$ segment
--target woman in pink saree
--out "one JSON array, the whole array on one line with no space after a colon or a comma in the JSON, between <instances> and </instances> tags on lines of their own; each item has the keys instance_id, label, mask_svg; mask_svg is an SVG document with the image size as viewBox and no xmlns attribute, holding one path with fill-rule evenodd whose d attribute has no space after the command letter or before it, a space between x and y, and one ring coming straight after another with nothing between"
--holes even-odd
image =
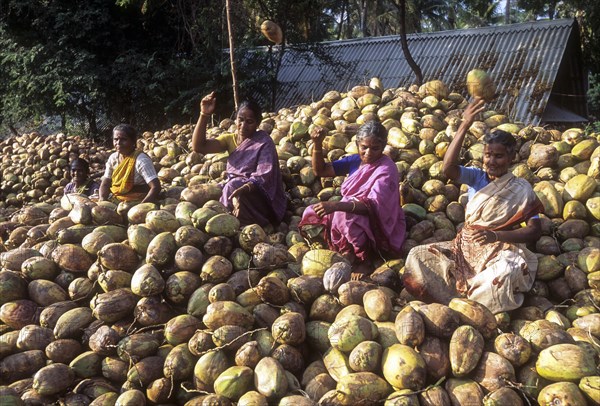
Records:
<instances>
[{"instance_id":1,"label":"woman in pink saree","mask_svg":"<svg viewBox=\"0 0 600 406\"><path fill-rule=\"evenodd\" d=\"M275 144L267 133L257 129L262 117L260 106L254 102L246 101L241 103L237 113L235 133L227 133L211 139L206 139L206 130L208 119L215 109L216 101L214 91L200 100L201 113L192 138L192 148L195 152L214 153L228 151L229 155L227 162L226 175L221 201L239 220L242 226L252 224L277 226L283 218L287 205Z\"/></svg>"},{"instance_id":2,"label":"woman in pink saree","mask_svg":"<svg viewBox=\"0 0 600 406\"><path fill-rule=\"evenodd\" d=\"M444 173L449 179L468 185L469 200L465 209L465 223L453 241L429 244L415 247L408 254L403 275L403 284L409 293L421 300L446 304L454 297L465 297L476 301L486 306L494 313L512 310L521 306L524 299L524 293L531 289L537 270L537 257L525 247L525 243L537 241L541 233L541 225L538 215L544 209L529 183L525 179L518 178L508 171L516 152L516 141L511 134L503 131L496 131L486 136L483 163L484 170L458 165L460 151L466 133L478 113L483 110L483 100L477 99L464 111L463 120L444 157Z\"/></svg>"},{"instance_id":3,"label":"woman in pink saree","mask_svg":"<svg viewBox=\"0 0 600 406\"><path fill-rule=\"evenodd\" d=\"M323 201L308 207L304 212L299 226L304 229L308 226L323 226L323 236L329 248L342 254L356 264L354 278L358 279L373 271L369 267L369 261L381 255L397 256L405 239L406 226L404 214L400 206L399 185L399 174L395 164L383 151L387 143L387 130L378 122L372 121L363 125L359 130L356 137L358 153L330 163L324 162L322 145L326 130L321 128L315 128L311 134L313 140L312 159L313 170L317 176L330 177L341 175L348 175L341 187L342 200L338 201Z\"/></svg>"}]
</instances>

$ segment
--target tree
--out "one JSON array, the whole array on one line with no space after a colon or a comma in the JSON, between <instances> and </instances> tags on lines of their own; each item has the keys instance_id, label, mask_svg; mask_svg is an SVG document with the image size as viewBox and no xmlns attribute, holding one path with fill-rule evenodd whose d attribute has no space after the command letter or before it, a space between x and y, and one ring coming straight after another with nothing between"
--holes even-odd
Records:
<instances>
[{"instance_id":1,"label":"tree","mask_svg":"<svg viewBox=\"0 0 600 406\"><path fill-rule=\"evenodd\" d=\"M121 120L136 125L158 127L181 120L190 110L191 99L197 105L197 94L209 86L217 88L222 74L217 68L222 46L214 44L215 35L208 35L200 48L197 39L208 32L219 32L220 14L213 18L214 10L209 1L145 2L141 8L135 3L115 3L104 0L93 0L75 3L65 0L0 0L0 76L4 77L0 99L1 120L8 124L36 116L59 115L64 124L76 125L82 123L90 134L99 134ZM195 13L204 12L208 24L185 25L185 19L193 4Z\"/></svg>"}]
</instances>

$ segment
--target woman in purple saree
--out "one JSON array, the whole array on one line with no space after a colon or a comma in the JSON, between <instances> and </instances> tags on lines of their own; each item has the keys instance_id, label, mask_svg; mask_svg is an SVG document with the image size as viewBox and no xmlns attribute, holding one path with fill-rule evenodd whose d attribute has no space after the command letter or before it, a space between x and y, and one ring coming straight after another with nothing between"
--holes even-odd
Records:
<instances>
[{"instance_id":1,"label":"woman in purple saree","mask_svg":"<svg viewBox=\"0 0 600 406\"><path fill-rule=\"evenodd\" d=\"M369 274L373 269L368 265L375 255L386 255L397 256L405 239L406 224L404 214L400 206L399 185L399 176L397 168L393 161L383 153L387 140L387 130L379 122L371 121L362 126L357 133L356 140L359 153L341 159L332 163L325 163L322 153L322 145L326 130L317 127L311 134L314 143L312 151L312 165L316 176L329 177L343 175L349 175L341 186L342 199L338 201L326 201L315 204L306 209L299 225L304 232L312 226L323 226L323 236L330 249L342 253L355 263L355 278L360 278L361 274Z\"/></svg>"},{"instance_id":2,"label":"woman in purple saree","mask_svg":"<svg viewBox=\"0 0 600 406\"><path fill-rule=\"evenodd\" d=\"M261 119L260 105L245 100L238 109L236 121L236 132L224 134L212 139L206 139L206 130L208 119L215 109L216 101L214 91L201 100L201 113L193 133L192 148L195 152L208 153L228 152L226 181L223 186L223 192L220 200L240 221L241 225L256 224L263 226L270 224L277 226L283 218L287 205L276 149L273 141L267 133L257 129Z\"/></svg>"}]
</instances>

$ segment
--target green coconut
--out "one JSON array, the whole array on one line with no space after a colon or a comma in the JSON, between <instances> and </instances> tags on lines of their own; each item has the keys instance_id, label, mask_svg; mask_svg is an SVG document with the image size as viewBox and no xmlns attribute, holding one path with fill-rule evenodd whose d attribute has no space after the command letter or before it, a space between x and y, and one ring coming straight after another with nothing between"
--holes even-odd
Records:
<instances>
[{"instance_id":1,"label":"green coconut","mask_svg":"<svg viewBox=\"0 0 600 406\"><path fill-rule=\"evenodd\" d=\"M410 347L402 344L396 344L384 350L382 358L382 368L385 379L396 389L404 389L419 390L423 388L426 380L426 367L425 362L419 353Z\"/></svg>"},{"instance_id":2,"label":"green coconut","mask_svg":"<svg viewBox=\"0 0 600 406\"><path fill-rule=\"evenodd\" d=\"M594 360L588 356L582 348L574 344L564 343L566 344L556 344L541 351L536 362L536 367L537 373L542 377L554 381L577 381L586 376L591 376L595 374L596 370Z\"/></svg>"}]
</instances>

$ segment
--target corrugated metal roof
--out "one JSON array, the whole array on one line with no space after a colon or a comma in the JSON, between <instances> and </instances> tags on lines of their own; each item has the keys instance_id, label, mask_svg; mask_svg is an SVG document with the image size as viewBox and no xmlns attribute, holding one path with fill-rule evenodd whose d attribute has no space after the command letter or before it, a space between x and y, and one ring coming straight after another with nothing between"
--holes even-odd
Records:
<instances>
[{"instance_id":1,"label":"corrugated metal roof","mask_svg":"<svg viewBox=\"0 0 600 406\"><path fill-rule=\"evenodd\" d=\"M472 69L479 68L487 70L494 80L500 95L489 107L506 114L514 120L536 125L540 123L570 39L577 27L575 20L541 21L501 26L408 35L409 49L414 59L421 68L424 81L435 79L443 80L451 90L466 94L466 73ZM407 87L414 83L414 75L404 57L398 35L326 42L319 44L323 54L330 56L327 62L311 51L299 51L290 46L284 54L278 78L280 84L276 108L296 106L318 100L329 90L346 91L359 84L367 84L371 77L379 77L386 88L395 87ZM583 69L579 62L580 73L576 72L574 77L583 76Z\"/></svg>"}]
</instances>

